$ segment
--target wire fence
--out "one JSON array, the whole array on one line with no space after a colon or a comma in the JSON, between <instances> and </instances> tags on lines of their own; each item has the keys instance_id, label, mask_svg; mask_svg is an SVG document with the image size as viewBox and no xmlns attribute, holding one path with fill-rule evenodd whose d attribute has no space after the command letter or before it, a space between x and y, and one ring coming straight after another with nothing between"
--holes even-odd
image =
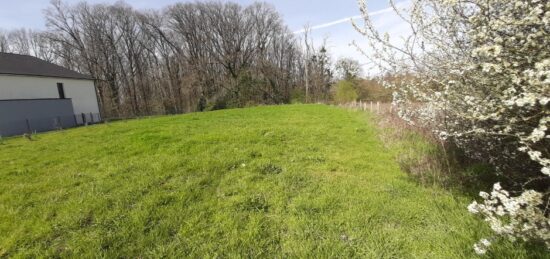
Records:
<instances>
[{"instance_id":1,"label":"wire fence","mask_svg":"<svg viewBox=\"0 0 550 259\"><path fill-rule=\"evenodd\" d=\"M23 118L19 120L5 121L0 121L0 137L4 137L42 132L65 129L94 124L106 122L112 122L122 120L126 120L139 119L160 116L162 115L140 116L112 117L104 118L98 113L82 113L65 116L55 116L35 118ZM340 105L347 108L374 112L372 113L383 114L396 115L396 109L391 103L379 102L368 102L358 101Z\"/></svg>"},{"instance_id":2,"label":"wire fence","mask_svg":"<svg viewBox=\"0 0 550 259\"><path fill-rule=\"evenodd\" d=\"M363 101L356 101L348 103L347 103L341 106L348 108L357 110L368 111L378 114L388 114L393 115L397 114L396 108L390 103L386 102L377 102L369 101L371 102Z\"/></svg>"},{"instance_id":3,"label":"wire fence","mask_svg":"<svg viewBox=\"0 0 550 259\"><path fill-rule=\"evenodd\" d=\"M18 120L6 121L0 121L0 136L5 136L3 137L50 131L76 127L81 126L94 124L102 122L102 116L98 113L82 113L80 114L62 116L39 117L29 118L23 118Z\"/></svg>"}]
</instances>

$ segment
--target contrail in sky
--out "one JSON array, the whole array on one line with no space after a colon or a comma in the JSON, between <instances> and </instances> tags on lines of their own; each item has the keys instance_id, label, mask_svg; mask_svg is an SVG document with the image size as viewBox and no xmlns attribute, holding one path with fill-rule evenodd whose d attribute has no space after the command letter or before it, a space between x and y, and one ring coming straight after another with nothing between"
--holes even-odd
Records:
<instances>
[{"instance_id":1,"label":"contrail in sky","mask_svg":"<svg viewBox=\"0 0 550 259\"><path fill-rule=\"evenodd\" d=\"M334 21L314 26L310 27L311 31L329 27L343 23L350 22L353 20L364 18L360 15L355 15L357 16L353 16ZM389 8L383 9L378 11L370 12L369 15L370 17L379 15L393 11L393 8ZM302 30L294 31L293 34L300 34L305 32L306 30L304 29L300 29Z\"/></svg>"},{"instance_id":2,"label":"contrail in sky","mask_svg":"<svg viewBox=\"0 0 550 259\"><path fill-rule=\"evenodd\" d=\"M308 29L312 30L312 31L321 29L329 27L343 23L352 22L350 21L355 20L363 18L363 16L359 15L355 15L357 16L353 16L338 20L313 26ZM383 9L378 11L369 13L369 16L375 16L387 13L393 11L393 8L389 8ZM303 29L293 32L294 34L298 34L306 32L306 29Z\"/></svg>"}]
</instances>

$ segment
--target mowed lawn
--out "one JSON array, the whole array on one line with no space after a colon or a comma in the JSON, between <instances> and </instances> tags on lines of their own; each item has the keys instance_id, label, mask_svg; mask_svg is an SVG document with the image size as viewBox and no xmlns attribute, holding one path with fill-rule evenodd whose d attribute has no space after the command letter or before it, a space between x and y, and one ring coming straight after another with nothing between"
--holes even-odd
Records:
<instances>
[{"instance_id":1,"label":"mowed lawn","mask_svg":"<svg viewBox=\"0 0 550 259\"><path fill-rule=\"evenodd\" d=\"M469 214L466 209L470 199L441 190L419 186L400 170L391 150L385 150L366 114L323 105L291 105L286 106L250 108L125 121L38 135L32 141L22 138L6 139L0 146L0 257L104 257L108 258L207 257L231 257L324 258L330 257L395 258L475 258L472 246L478 239L489 235L490 231L482 221ZM538 257L525 246L502 242L488 256L502 258Z\"/></svg>"}]
</instances>

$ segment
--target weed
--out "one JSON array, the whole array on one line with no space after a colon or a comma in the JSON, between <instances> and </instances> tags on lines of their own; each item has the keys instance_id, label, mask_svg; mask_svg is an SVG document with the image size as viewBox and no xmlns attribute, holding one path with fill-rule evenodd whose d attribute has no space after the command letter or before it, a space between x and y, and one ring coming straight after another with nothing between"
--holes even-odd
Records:
<instances>
[{"instance_id":1,"label":"weed","mask_svg":"<svg viewBox=\"0 0 550 259\"><path fill-rule=\"evenodd\" d=\"M253 195L253 196L246 198L244 202L240 203L239 206L241 210L248 211L267 212L269 210L269 206L267 201L265 197L262 195Z\"/></svg>"},{"instance_id":2,"label":"weed","mask_svg":"<svg viewBox=\"0 0 550 259\"><path fill-rule=\"evenodd\" d=\"M283 170L280 166L270 163L260 166L259 170L261 174L267 174L265 175L272 174L279 174L283 172Z\"/></svg>"}]
</instances>

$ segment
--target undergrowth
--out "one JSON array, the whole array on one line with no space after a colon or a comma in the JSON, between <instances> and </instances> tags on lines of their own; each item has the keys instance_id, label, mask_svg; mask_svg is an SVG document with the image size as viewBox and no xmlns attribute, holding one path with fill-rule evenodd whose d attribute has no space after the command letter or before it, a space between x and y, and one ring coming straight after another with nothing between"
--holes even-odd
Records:
<instances>
[{"instance_id":1,"label":"undergrowth","mask_svg":"<svg viewBox=\"0 0 550 259\"><path fill-rule=\"evenodd\" d=\"M402 170L408 174L415 181L424 186L435 186L465 194L473 198L478 197L479 190L490 189L494 182L501 180L502 176L498 175L492 166L482 162L470 159L451 142L445 142L440 140L435 136L428 129L411 125L401 119L395 114L386 109L382 109L378 112L374 112L369 115L376 123L380 138L385 147L393 153Z\"/></svg>"}]
</instances>

